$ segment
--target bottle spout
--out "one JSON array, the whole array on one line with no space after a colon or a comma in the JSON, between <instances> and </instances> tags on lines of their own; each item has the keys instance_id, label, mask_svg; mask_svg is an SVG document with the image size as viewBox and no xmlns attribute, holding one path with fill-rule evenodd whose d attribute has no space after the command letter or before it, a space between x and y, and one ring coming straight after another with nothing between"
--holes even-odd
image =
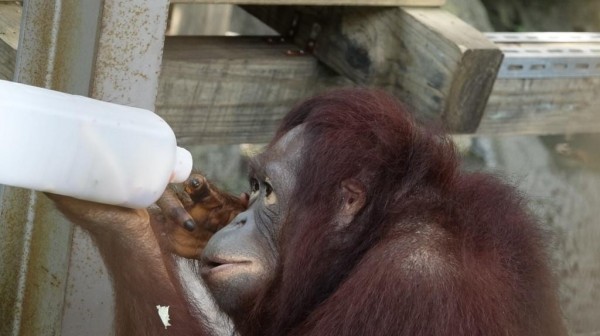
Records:
<instances>
[{"instance_id":1,"label":"bottle spout","mask_svg":"<svg viewBox=\"0 0 600 336\"><path fill-rule=\"evenodd\" d=\"M181 183L185 181L190 175L192 170L193 162L192 157L190 152L183 148L177 147L176 151L175 160L175 164L171 178L170 183Z\"/></svg>"}]
</instances>

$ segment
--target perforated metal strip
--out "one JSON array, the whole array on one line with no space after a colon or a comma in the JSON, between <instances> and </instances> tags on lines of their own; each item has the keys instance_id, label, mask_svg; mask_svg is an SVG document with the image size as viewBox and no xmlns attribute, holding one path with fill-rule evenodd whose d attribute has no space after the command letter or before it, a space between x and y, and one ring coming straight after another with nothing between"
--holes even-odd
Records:
<instances>
[{"instance_id":1,"label":"perforated metal strip","mask_svg":"<svg viewBox=\"0 0 600 336\"><path fill-rule=\"evenodd\" d=\"M600 33L487 33L486 36L497 45L504 52L505 58L499 71L498 78L554 78L577 77L600 77Z\"/></svg>"},{"instance_id":2,"label":"perforated metal strip","mask_svg":"<svg viewBox=\"0 0 600 336\"><path fill-rule=\"evenodd\" d=\"M503 33L496 32L492 33L483 33L490 41L497 43L580 43L585 42L600 43L600 33L583 33L561 32L545 32L523 33Z\"/></svg>"}]
</instances>

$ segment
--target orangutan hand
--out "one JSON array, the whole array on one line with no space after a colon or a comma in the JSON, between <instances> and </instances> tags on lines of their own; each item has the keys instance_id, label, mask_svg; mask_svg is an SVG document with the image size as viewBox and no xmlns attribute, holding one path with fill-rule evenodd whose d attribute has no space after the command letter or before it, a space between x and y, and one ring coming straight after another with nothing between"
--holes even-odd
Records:
<instances>
[{"instance_id":1,"label":"orangutan hand","mask_svg":"<svg viewBox=\"0 0 600 336\"><path fill-rule=\"evenodd\" d=\"M195 259L199 257L204 247L212 235L227 224L239 213L245 210L248 205L248 194L243 194L239 197L225 193L215 187L201 174L193 174L181 185L171 185L156 203L160 210L151 222L154 230L159 237L163 248L182 257Z\"/></svg>"},{"instance_id":2,"label":"orangutan hand","mask_svg":"<svg viewBox=\"0 0 600 336\"><path fill-rule=\"evenodd\" d=\"M192 174L188 180L181 185L170 185L153 207L146 209L132 209L111 205L97 203L54 194L45 194L53 200L60 211L72 222L80 226L98 238L105 236L122 237L131 241L149 241L152 230L157 237L163 250L188 258L198 258L204 247L212 235L231 221L237 214L246 209L248 202L247 193L238 197L225 193L215 187L203 176L199 174Z\"/></svg>"}]
</instances>

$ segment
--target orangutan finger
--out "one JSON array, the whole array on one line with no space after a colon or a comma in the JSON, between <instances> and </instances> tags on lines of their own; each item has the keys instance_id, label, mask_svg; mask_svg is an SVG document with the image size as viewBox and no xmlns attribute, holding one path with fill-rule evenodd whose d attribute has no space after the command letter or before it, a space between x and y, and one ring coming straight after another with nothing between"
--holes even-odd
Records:
<instances>
[{"instance_id":1,"label":"orangutan finger","mask_svg":"<svg viewBox=\"0 0 600 336\"><path fill-rule=\"evenodd\" d=\"M203 175L199 174L192 174L183 184L184 190L189 196L193 201L195 203L200 202L202 199L211 194L210 186L207 180Z\"/></svg>"},{"instance_id":2,"label":"orangutan finger","mask_svg":"<svg viewBox=\"0 0 600 336\"><path fill-rule=\"evenodd\" d=\"M176 192L169 188L165 191L161 197L156 203L166 217L173 222L180 225L189 231L193 231L196 227L196 223L184 207L178 196L177 196Z\"/></svg>"}]
</instances>

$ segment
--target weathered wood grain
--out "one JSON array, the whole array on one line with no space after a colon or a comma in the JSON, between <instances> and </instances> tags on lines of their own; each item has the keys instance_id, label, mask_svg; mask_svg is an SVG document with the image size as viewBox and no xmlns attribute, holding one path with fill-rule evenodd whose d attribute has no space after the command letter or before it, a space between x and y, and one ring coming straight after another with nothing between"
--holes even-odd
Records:
<instances>
[{"instance_id":1,"label":"weathered wood grain","mask_svg":"<svg viewBox=\"0 0 600 336\"><path fill-rule=\"evenodd\" d=\"M580 77L551 78L498 78L495 84L480 126L477 133L482 134L560 134L600 132L600 76ZM572 60L580 59L584 62L588 62L589 58L584 52L555 52L559 50L567 51L572 50L600 50L600 42L589 42L567 43L563 42L529 43L498 43L502 50L525 50L532 54L538 54L544 58L537 58L538 62L546 67L551 68L554 61L560 63L568 57ZM511 56L519 57L520 53L508 52L505 60L510 64ZM550 55L544 50L555 50Z\"/></svg>"},{"instance_id":2,"label":"weathered wood grain","mask_svg":"<svg viewBox=\"0 0 600 336\"><path fill-rule=\"evenodd\" d=\"M212 38L168 37L165 48L165 54L156 109L173 127L182 144L221 143L258 143L268 141L278 122L294 103L329 87L351 84L311 56L288 56L285 52L299 50L289 43L271 44L260 38ZM476 134L494 135L511 134L551 134L593 132L600 132L600 78L562 78L558 79L498 79L495 85ZM21 10L20 6L13 4L0 4L0 79L11 79L14 68ZM432 83L409 73L404 80L416 82L431 89ZM425 49L435 51L429 43L423 43ZM309 36L311 30L307 31L298 35ZM421 62L413 56L411 62ZM430 100L435 102L435 94Z\"/></svg>"},{"instance_id":3,"label":"weathered wood grain","mask_svg":"<svg viewBox=\"0 0 600 336\"><path fill-rule=\"evenodd\" d=\"M285 56L288 50L298 50L289 44L271 45L258 38L170 38L167 41L158 100L158 113L164 116L174 128L181 142L186 144L211 143L263 142L269 139L277 123L294 103L325 88L340 85L350 85L310 56ZM486 135L519 134L547 134L593 132L600 131L600 113L596 106L600 106L600 78L562 78L561 79L497 80L491 95L477 133Z\"/></svg>"},{"instance_id":4,"label":"weathered wood grain","mask_svg":"<svg viewBox=\"0 0 600 336\"><path fill-rule=\"evenodd\" d=\"M535 134L540 135L544 134L595 133L600 132L600 77L589 77L591 78L529 79L498 79L495 84L479 128L476 134Z\"/></svg>"},{"instance_id":5,"label":"weathered wood grain","mask_svg":"<svg viewBox=\"0 0 600 336\"><path fill-rule=\"evenodd\" d=\"M400 98L425 121L439 120L451 131L459 133L472 132L477 128L502 58L502 52L479 32L451 14L439 9L427 8L316 7L262 6L244 6L243 8L283 34L293 34L296 44L303 46L314 40L314 55L336 71L359 84L386 88Z\"/></svg>"},{"instance_id":6,"label":"weathered wood grain","mask_svg":"<svg viewBox=\"0 0 600 336\"><path fill-rule=\"evenodd\" d=\"M268 44L265 39L241 37L227 38L167 37L163 59L163 66L156 105L157 111L174 129L179 143L183 145L217 143L254 143L267 142L273 134L278 123L287 111L297 102L329 87L349 83L310 56L287 56L286 51L296 48L288 43Z\"/></svg>"},{"instance_id":7,"label":"weathered wood grain","mask_svg":"<svg viewBox=\"0 0 600 336\"><path fill-rule=\"evenodd\" d=\"M19 29L22 7L19 5L14 3L0 3L0 79L12 79L14 71L16 58L16 50L18 45Z\"/></svg>"},{"instance_id":8,"label":"weathered wood grain","mask_svg":"<svg viewBox=\"0 0 600 336\"><path fill-rule=\"evenodd\" d=\"M194 3L217 4L244 4L267 5L302 5L325 6L345 5L354 6L360 5L361 6L415 6L438 7L443 5L447 0L326 0L328 1L322 0L172 0L171 3Z\"/></svg>"}]
</instances>

